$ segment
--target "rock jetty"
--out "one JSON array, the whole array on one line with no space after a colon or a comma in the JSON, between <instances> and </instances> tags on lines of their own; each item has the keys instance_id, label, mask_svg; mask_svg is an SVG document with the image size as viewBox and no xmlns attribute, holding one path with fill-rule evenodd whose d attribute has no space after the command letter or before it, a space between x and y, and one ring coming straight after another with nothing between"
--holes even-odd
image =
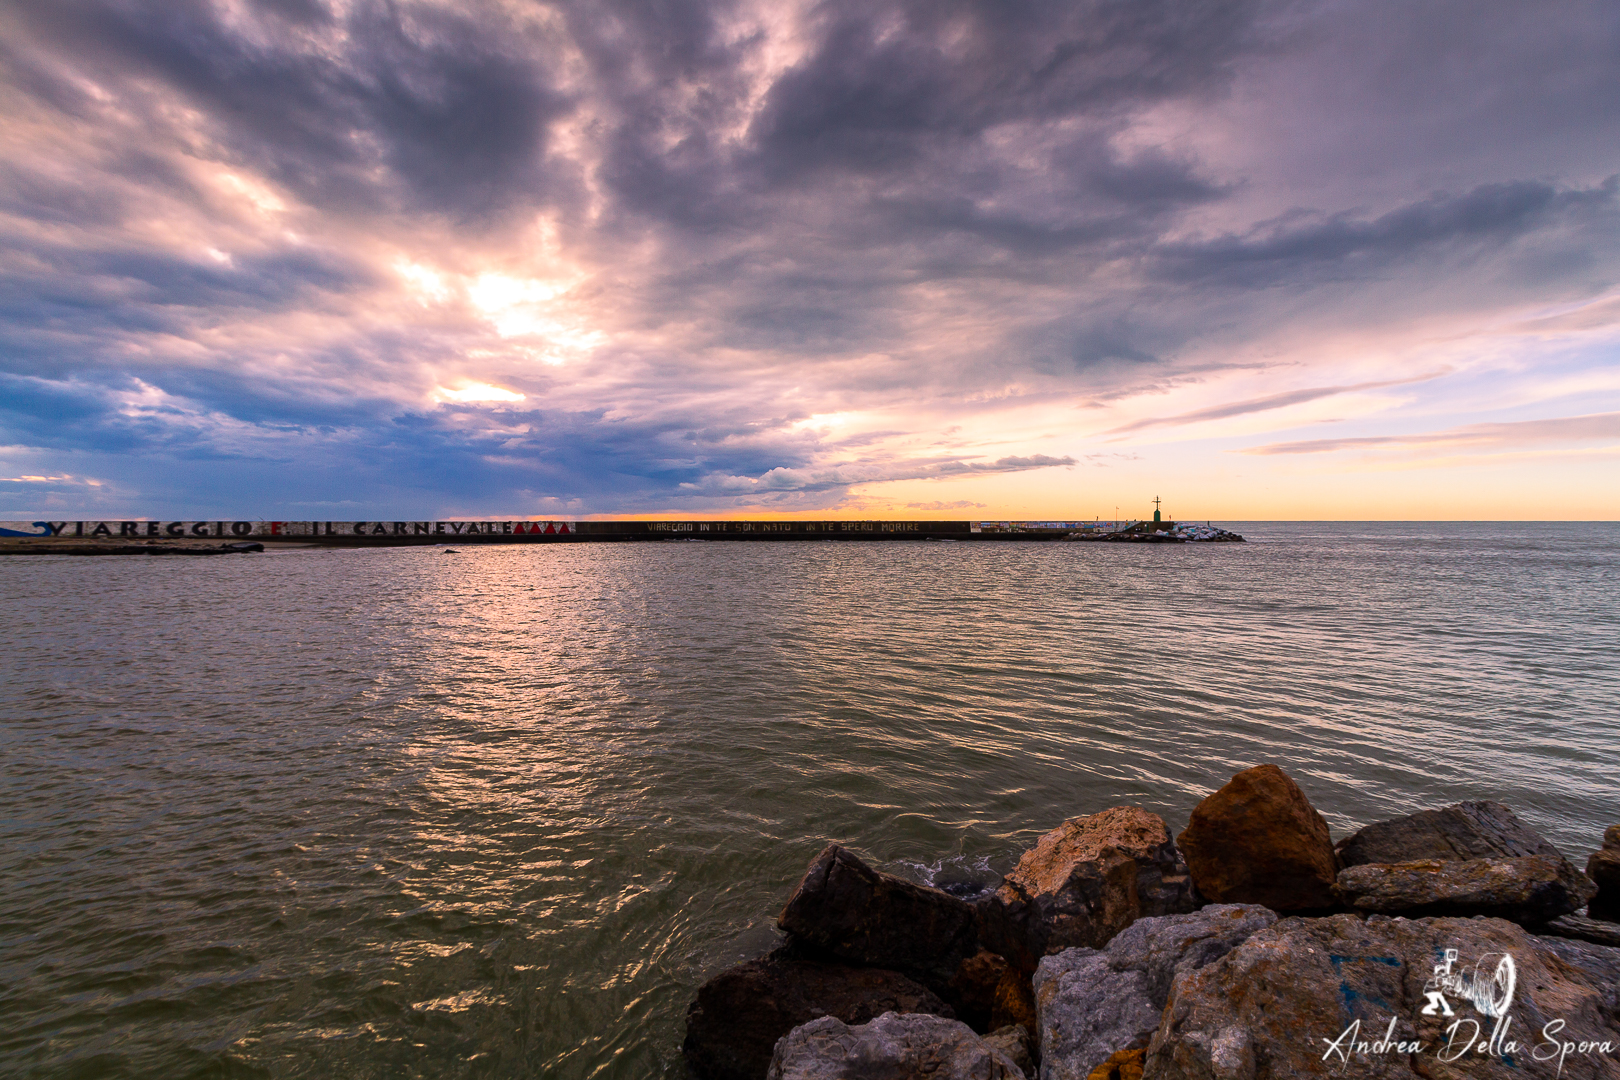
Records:
<instances>
[{"instance_id":1,"label":"rock jetty","mask_svg":"<svg viewBox=\"0 0 1620 1080\"><path fill-rule=\"evenodd\" d=\"M1243 770L1192 809L1187 828L1175 839L1159 816L1129 805L1067 820L1043 836L989 895L970 901L878 871L841 845L830 844L814 859L777 920L783 943L769 955L728 968L703 984L689 1008L683 1054L700 1080L1278 1080L1295 1077L1620 1079L1620 921L1620 824L1609 829L1583 872L1505 806L1492 802L1461 803L1369 825L1336 843L1301 787L1274 763Z\"/></svg>"}]
</instances>

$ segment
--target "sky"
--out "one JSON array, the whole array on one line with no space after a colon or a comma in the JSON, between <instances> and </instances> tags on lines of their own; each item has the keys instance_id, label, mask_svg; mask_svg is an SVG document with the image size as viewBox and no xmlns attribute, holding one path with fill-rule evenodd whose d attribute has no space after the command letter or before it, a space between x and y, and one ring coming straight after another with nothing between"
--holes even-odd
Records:
<instances>
[{"instance_id":1,"label":"sky","mask_svg":"<svg viewBox=\"0 0 1620 1080\"><path fill-rule=\"evenodd\" d=\"M1028 0L821 1L0 0L0 516L326 519L591 516L1019 519L1142 517L1156 495L1180 519L1616 519L1620 506L1620 5L1610 0Z\"/></svg>"}]
</instances>

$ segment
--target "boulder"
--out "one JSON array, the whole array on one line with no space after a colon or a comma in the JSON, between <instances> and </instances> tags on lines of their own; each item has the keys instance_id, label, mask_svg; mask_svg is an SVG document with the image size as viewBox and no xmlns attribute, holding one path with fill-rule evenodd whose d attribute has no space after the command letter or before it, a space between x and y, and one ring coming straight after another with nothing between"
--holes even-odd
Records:
<instances>
[{"instance_id":1,"label":"boulder","mask_svg":"<svg viewBox=\"0 0 1620 1080\"><path fill-rule=\"evenodd\" d=\"M1144 918L1114 938L1103 951L1077 947L1042 959L1035 977L1043 1080L1086 1080L1118 1053L1145 1048L1158 1025L1173 980L1178 973L1195 970L1220 958L1252 934L1276 922L1276 913L1259 906L1215 905L1187 915ZM1123 1058L1114 1065L1124 1069Z\"/></svg>"},{"instance_id":2,"label":"boulder","mask_svg":"<svg viewBox=\"0 0 1620 1080\"><path fill-rule=\"evenodd\" d=\"M1611 947L1620 947L1620 926L1613 922L1569 914L1533 928L1538 934L1578 940Z\"/></svg>"},{"instance_id":3,"label":"boulder","mask_svg":"<svg viewBox=\"0 0 1620 1080\"><path fill-rule=\"evenodd\" d=\"M998 984L990 1022L992 1030L1009 1025L1022 1026L1034 1038L1038 1032L1036 1003L1031 976L1015 968Z\"/></svg>"},{"instance_id":4,"label":"boulder","mask_svg":"<svg viewBox=\"0 0 1620 1080\"><path fill-rule=\"evenodd\" d=\"M1036 1076L1036 1042L1031 1030L1020 1024L1012 1024L997 1029L983 1036L984 1042L993 1049L999 1051L1014 1063L1031 1080Z\"/></svg>"},{"instance_id":5,"label":"boulder","mask_svg":"<svg viewBox=\"0 0 1620 1080\"><path fill-rule=\"evenodd\" d=\"M1190 877L1163 819L1140 808L1126 806L1070 820L1041 837L981 908L980 938L1026 972L1033 972L1041 957L1074 946L1100 947L1137 918L1189 912L1198 906Z\"/></svg>"},{"instance_id":6,"label":"boulder","mask_svg":"<svg viewBox=\"0 0 1620 1080\"><path fill-rule=\"evenodd\" d=\"M1227 784L1198 804L1177 840L1198 890L1204 898L1214 903L1259 904L1280 912L1323 910L1335 906L1334 884L1338 867L1328 827L1295 782L1275 765L1265 764L1237 773Z\"/></svg>"},{"instance_id":7,"label":"boulder","mask_svg":"<svg viewBox=\"0 0 1620 1080\"><path fill-rule=\"evenodd\" d=\"M1105 954L1093 949L1075 948L1042 959L1035 978L1042 1060L1042 1080L1085 1080L1117 1051L1145 1047L1160 1021L1161 1010L1155 1007L1148 996L1146 976L1140 971L1113 971Z\"/></svg>"},{"instance_id":8,"label":"boulder","mask_svg":"<svg viewBox=\"0 0 1620 1080\"><path fill-rule=\"evenodd\" d=\"M1604 976L1570 961L1560 950L1601 949L1584 943L1543 941L1512 922L1495 919L1361 917L1343 914L1322 918L1289 918L1256 933L1215 963L1177 977L1158 1030L1148 1048L1145 1075L1158 1080L1280 1080L1316 1076L1350 1076L1400 1080L1424 1078L1587 1078L1620 1074L1620 1026L1604 993ZM1560 1055L1566 1041L1577 1047Z\"/></svg>"},{"instance_id":9,"label":"boulder","mask_svg":"<svg viewBox=\"0 0 1620 1080\"><path fill-rule=\"evenodd\" d=\"M954 1080L1026 1080L1024 1073L1007 1055L992 1047L962 1023L933 1016L886 1013L865 1024L851 1026L833 1017L824 1017L793 1029L777 1043L766 1074L768 1080Z\"/></svg>"},{"instance_id":10,"label":"boulder","mask_svg":"<svg viewBox=\"0 0 1620 1080\"><path fill-rule=\"evenodd\" d=\"M983 949L961 963L941 994L952 1007L956 1017L977 1032L991 1031L990 1020L1000 982L1012 971L1011 965L999 955Z\"/></svg>"},{"instance_id":11,"label":"boulder","mask_svg":"<svg viewBox=\"0 0 1620 1080\"><path fill-rule=\"evenodd\" d=\"M1257 932L1273 925L1278 917L1274 911L1261 905L1209 905L1192 914L1141 920L1112 940L1105 951L1111 967L1118 971L1138 971L1144 974L1147 993L1155 1008L1164 1008L1175 977L1215 962Z\"/></svg>"},{"instance_id":12,"label":"boulder","mask_svg":"<svg viewBox=\"0 0 1620 1080\"><path fill-rule=\"evenodd\" d=\"M1369 825L1339 842L1336 849L1344 868L1373 863L1400 863L1434 859L1455 860L1541 856L1562 857L1558 850L1526 825L1507 806L1493 801L1466 802Z\"/></svg>"},{"instance_id":13,"label":"boulder","mask_svg":"<svg viewBox=\"0 0 1620 1080\"><path fill-rule=\"evenodd\" d=\"M1337 888L1345 903L1359 911L1411 915L1482 915L1540 924L1582 908L1596 891L1596 887L1561 855L1359 864L1339 872Z\"/></svg>"},{"instance_id":14,"label":"boulder","mask_svg":"<svg viewBox=\"0 0 1620 1080\"><path fill-rule=\"evenodd\" d=\"M1029 977L998 954L982 950L962 963L941 993L959 1019L978 1032L988 1032L1011 1024L1024 1026L1033 1034L1035 1027L1034 999Z\"/></svg>"},{"instance_id":15,"label":"boulder","mask_svg":"<svg viewBox=\"0 0 1620 1080\"><path fill-rule=\"evenodd\" d=\"M830 844L811 864L807 873L779 917L778 925L797 946L849 963L898 970L935 989L942 991L963 961L977 952L975 907L940 890L921 886L873 869L838 844Z\"/></svg>"},{"instance_id":16,"label":"boulder","mask_svg":"<svg viewBox=\"0 0 1620 1080\"><path fill-rule=\"evenodd\" d=\"M1591 918L1620 922L1620 825L1613 825L1605 831L1602 849L1590 856L1585 873L1597 884L1598 892L1590 902L1588 914Z\"/></svg>"},{"instance_id":17,"label":"boulder","mask_svg":"<svg viewBox=\"0 0 1620 1080\"><path fill-rule=\"evenodd\" d=\"M1541 945L1587 976L1589 981L1602 990L1601 1010L1609 1017L1612 1026L1620 1027L1620 948L1593 943L1588 941L1554 937L1540 936Z\"/></svg>"},{"instance_id":18,"label":"boulder","mask_svg":"<svg viewBox=\"0 0 1620 1080\"><path fill-rule=\"evenodd\" d=\"M949 1006L926 988L894 971L846 966L801 959L780 951L727 969L701 986L687 1012L683 1052L695 1073L706 1080L758 1080L765 1075L776 1042L796 1026L828 1015L856 1025L885 1013L927 1013L952 1017Z\"/></svg>"}]
</instances>

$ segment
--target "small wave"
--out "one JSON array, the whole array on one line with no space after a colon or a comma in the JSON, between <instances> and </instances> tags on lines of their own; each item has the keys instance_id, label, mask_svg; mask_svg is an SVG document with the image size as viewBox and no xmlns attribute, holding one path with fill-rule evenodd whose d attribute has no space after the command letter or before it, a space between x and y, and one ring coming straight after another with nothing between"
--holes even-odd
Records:
<instances>
[{"instance_id":1,"label":"small wave","mask_svg":"<svg viewBox=\"0 0 1620 1080\"><path fill-rule=\"evenodd\" d=\"M974 856L960 854L944 857L931 863L901 859L894 864L894 870L898 875L921 884L936 888L963 900L975 900L991 894L1001 883L1002 875L992 868L987 855Z\"/></svg>"}]
</instances>

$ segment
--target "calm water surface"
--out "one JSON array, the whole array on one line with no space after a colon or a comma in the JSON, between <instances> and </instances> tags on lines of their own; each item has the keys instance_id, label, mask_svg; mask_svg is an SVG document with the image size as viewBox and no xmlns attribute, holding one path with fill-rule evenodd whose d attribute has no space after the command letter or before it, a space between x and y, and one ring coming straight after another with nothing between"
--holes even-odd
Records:
<instances>
[{"instance_id":1,"label":"calm water surface","mask_svg":"<svg viewBox=\"0 0 1620 1080\"><path fill-rule=\"evenodd\" d=\"M1178 831L1195 801L1244 766L1276 760L1298 779L1338 835L1366 822L1467 798L1501 798L1581 861L1620 814L1620 525L1238 524L1249 545L699 543L270 553L221 559L43 557L0 561L8 634L0 669L0 1055L8 1075L32 1077L685 1077L678 1049L685 1004L705 977L772 944L771 920L811 857L831 838L914 880L1004 872L1035 837L1067 817L1131 802L1163 814Z\"/></svg>"}]
</instances>

